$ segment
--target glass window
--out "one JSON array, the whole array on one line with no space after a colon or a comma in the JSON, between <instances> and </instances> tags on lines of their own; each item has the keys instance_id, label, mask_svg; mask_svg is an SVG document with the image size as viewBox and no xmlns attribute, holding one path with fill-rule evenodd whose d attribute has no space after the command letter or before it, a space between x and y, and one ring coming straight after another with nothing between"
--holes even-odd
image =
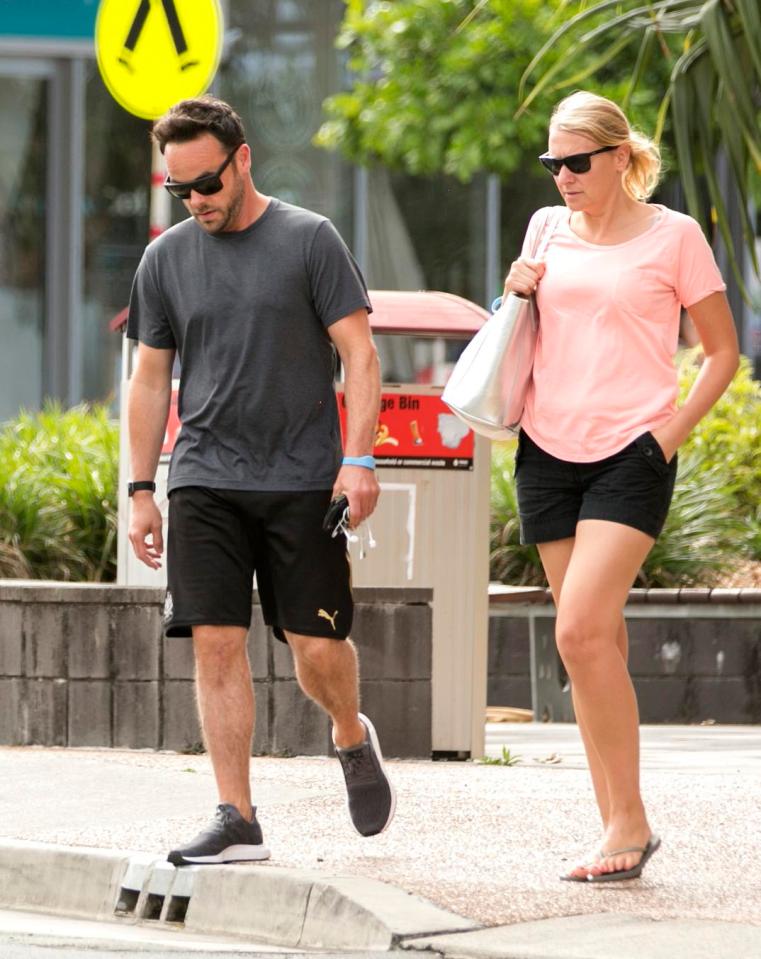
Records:
<instances>
[{"instance_id":1,"label":"glass window","mask_svg":"<svg viewBox=\"0 0 761 959\"><path fill-rule=\"evenodd\" d=\"M20 406L35 408L39 406L42 396L44 314L47 111L47 80L41 77L0 75L0 329L6 348L0 350L0 421L15 416Z\"/></svg>"},{"instance_id":2,"label":"glass window","mask_svg":"<svg viewBox=\"0 0 761 959\"><path fill-rule=\"evenodd\" d=\"M341 62L334 42L345 6L338 0L265 0L255 3L244 0L230 0L229 28L233 39L228 56L215 82L215 91L241 114L253 152L253 179L260 192L329 216L349 245L352 241L352 170L338 155L314 148L311 141L322 121L321 106L323 99L341 88Z\"/></svg>"},{"instance_id":3,"label":"glass window","mask_svg":"<svg viewBox=\"0 0 761 959\"><path fill-rule=\"evenodd\" d=\"M485 303L486 237L485 179L480 177L467 185L447 176L419 178L377 167L368 176L368 252L367 275L370 286L379 289L418 290L423 289L453 293L480 304Z\"/></svg>"},{"instance_id":4,"label":"glass window","mask_svg":"<svg viewBox=\"0 0 761 959\"><path fill-rule=\"evenodd\" d=\"M427 290L454 293L480 305L489 301L486 289L486 179L481 177L466 185L448 177L418 178L376 167L368 175L366 276L370 289ZM385 335L376 337L384 381L396 382L444 384L466 342L462 340Z\"/></svg>"},{"instance_id":5,"label":"glass window","mask_svg":"<svg viewBox=\"0 0 761 959\"><path fill-rule=\"evenodd\" d=\"M133 116L118 106L106 90L94 62L88 62L86 84L86 159L84 226L84 299L81 318L82 368L81 396L89 401L114 398L120 377L121 335L110 330L109 322L127 306L133 277L148 238L149 201L151 166L150 123Z\"/></svg>"}]
</instances>

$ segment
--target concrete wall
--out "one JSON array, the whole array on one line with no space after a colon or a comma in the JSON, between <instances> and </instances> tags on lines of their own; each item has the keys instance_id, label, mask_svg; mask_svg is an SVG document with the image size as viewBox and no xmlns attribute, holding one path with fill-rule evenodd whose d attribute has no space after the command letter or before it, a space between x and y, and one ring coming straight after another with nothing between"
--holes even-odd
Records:
<instances>
[{"instance_id":1,"label":"concrete wall","mask_svg":"<svg viewBox=\"0 0 761 959\"><path fill-rule=\"evenodd\" d=\"M201 737L194 702L192 641L162 637L163 590L145 587L4 581L0 586L0 744L143 748L193 751L200 748ZM362 707L376 725L386 756L426 757L431 755L431 590L419 589L360 589L355 590L355 619L352 635L360 654ZM331 754L330 725L324 713L301 693L294 676L290 651L265 628L254 596L253 619L248 641L257 706L254 754Z\"/></svg>"},{"instance_id":2,"label":"concrete wall","mask_svg":"<svg viewBox=\"0 0 761 959\"><path fill-rule=\"evenodd\" d=\"M761 723L761 589L728 590L632 590L625 612L630 642L629 663L639 701L641 720L646 723L694 723L712 720L721 723L746 724ZM493 596L490 606L488 705L533 708L536 718L572 719L572 711L565 675L553 646L554 606L545 590L513 590Z\"/></svg>"}]
</instances>

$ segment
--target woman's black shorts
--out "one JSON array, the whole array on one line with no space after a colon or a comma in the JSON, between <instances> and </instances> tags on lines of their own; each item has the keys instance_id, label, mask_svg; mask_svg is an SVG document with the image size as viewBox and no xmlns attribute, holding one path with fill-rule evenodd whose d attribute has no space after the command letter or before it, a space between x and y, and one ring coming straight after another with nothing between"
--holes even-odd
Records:
<instances>
[{"instance_id":1,"label":"woman's black shorts","mask_svg":"<svg viewBox=\"0 0 761 959\"><path fill-rule=\"evenodd\" d=\"M353 612L349 561L344 534L334 538L322 530L322 522L331 498L331 490L274 492L222 490L198 487L181 487L170 493L167 561L168 587L164 626L167 636L191 636L193 625L229 625L250 627L254 572L265 622L274 628L275 636L284 641L284 630L297 634L345 639L350 631Z\"/></svg>"},{"instance_id":2,"label":"woman's black shorts","mask_svg":"<svg viewBox=\"0 0 761 959\"><path fill-rule=\"evenodd\" d=\"M654 538L660 534L669 509L677 471L677 455L668 463L660 446L649 431L644 433L618 453L596 462L576 463L560 460L541 449L522 429L519 435L515 472L522 544L542 543L574 537L578 521L591 519L615 522L635 528Z\"/></svg>"}]
</instances>

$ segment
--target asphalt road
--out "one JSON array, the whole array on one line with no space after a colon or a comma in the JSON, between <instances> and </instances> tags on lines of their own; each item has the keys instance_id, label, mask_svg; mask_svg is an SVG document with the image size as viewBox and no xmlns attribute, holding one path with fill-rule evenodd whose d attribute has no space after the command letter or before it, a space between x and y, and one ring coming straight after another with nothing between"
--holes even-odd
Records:
<instances>
[{"instance_id":1,"label":"asphalt road","mask_svg":"<svg viewBox=\"0 0 761 959\"><path fill-rule=\"evenodd\" d=\"M322 959L380 959L377 952L308 953L221 937L191 935L165 925L152 927L122 923L97 922L0 909L0 959L138 959L177 959L181 956L190 959L212 959L223 956L227 959L301 959L308 955ZM382 954L385 959L398 959L403 955L408 959L411 954L395 951Z\"/></svg>"},{"instance_id":2,"label":"asphalt road","mask_svg":"<svg viewBox=\"0 0 761 959\"><path fill-rule=\"evenodd\" d=\"M126 950L110 947L93 946L84 942L78 945L71 946L56 940L50 940L44 945L37 945L0 936L0 953L4 959L134 959L138 956L142 959L175 959L179 954L192 955L193 959L212 959L221 955L236 959L269 959L274 953L244 952L194 951L190 954L175 947L166 949L146 951L141 947ZM322 959L378 959L379 953L309 953ZM304 953L279 953L281 959L303 959ZM403 953L382 953L382 957L401 957ZM409 952L405 956L409 959Z\"/></svg>"},{"instance_id":3,"label":"asphalt road","mask_svg":"<svg viewBox=\"0 0 761 959\"><path fill-rule=\"evenodd\" d=\"M165 949L146 951L138 946L127 950L106 946L91 945L84 941L74 946L60 940L52 939L41 945L0 936L0 949L3 959L134 959L138 956L142 959L174 959L184 953L175 947ZM207 951L195 952L191 954L196 959L211 959L222 954L240 959L251 959L251 957L271 957L272 953L230 952ZM291 958L304 955L290 953ZM281 954L284 959L288 959L289 954Z\"/></svg>"}]
</instances>

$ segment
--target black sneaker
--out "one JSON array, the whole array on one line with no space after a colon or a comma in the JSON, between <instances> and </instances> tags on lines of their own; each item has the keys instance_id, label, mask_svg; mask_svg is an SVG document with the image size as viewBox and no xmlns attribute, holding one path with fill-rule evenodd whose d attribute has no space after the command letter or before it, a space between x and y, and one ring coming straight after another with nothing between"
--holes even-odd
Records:
<instances>
[{"instance_id":1,"label":"black sneaker","mask_svg":"<svg viewBox=\"0 0 761 959\"><path fill-rule=\"evenodd\" d=\"M354 826L361 835L367 837L382 833L391 822L395 811L395 792L384 771L383 760L376 731L369 719L360 713L359 717L367 732L367 738L363 744L348 749L334 748L341 763L346 783L348 810Z\"/></svg>"},{"instance_id":2,"label":"black sneaker","mask_svg":"<svg viewBox=\"0 0 761 959\"><path fill-rule=\"evenodd\" d=\"M171 851L167 857L169 862L177 866L196 864L216 864L243 861L252 861L268 859L271 853L263 844L261 827L256 818L256 808L253 808L252 821L248 822L232 804L220 804L211 823L185 847Z\"/></svg>"}]
</instances>

